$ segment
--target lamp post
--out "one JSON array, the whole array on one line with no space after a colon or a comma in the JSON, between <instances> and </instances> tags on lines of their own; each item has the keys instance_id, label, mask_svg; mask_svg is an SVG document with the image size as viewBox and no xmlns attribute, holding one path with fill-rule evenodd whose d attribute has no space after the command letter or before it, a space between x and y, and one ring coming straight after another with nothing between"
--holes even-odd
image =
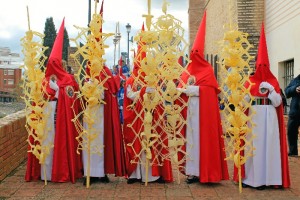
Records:
<instances>
[{"instance_id":1,"label":"lamp post","mask_svg":"<svg viewBox=\"0 0 300 200\"><path fill-rule=\"evenodd\" d=\"M116 36L115 37L113 40L114 46L114 65L115 67L116 53L116 46L118 42L118 40Z\"/></svg>"},{"instance_id":2,"label":"lamp post","mask_svg":"<svg viewBox=\"0 0 300 200\"><path fill-rule=\"evenodd\" d=\"M126 25L127 35L128 33L128 37L127 46L128 44L127 49L127 66L129 66L129 43L130 39L129 41L129 36L131 29L131 25L129 23Z\"/></svg>"},{"instance_id":3,"label":"lamp post","mask_svg":"<svg viewBox=\"0 0 300 200\"><path fill-rule=\"evenodd\" d=\"M121 34L119 28L119 22L116 23L116 27L115 38L119 39L118 40L118 52L117 57L120 58L120 46Z\"/></svg>"},{"instance_id":4,"label":"lamp post","mask_svg":"<svg viewBox=\"0 0 300 200\"><path fill-rule=\"evenodd\" d=\"M89 0L88 13L88 26L89 28L89 24L91 20L91 0Z\"/></svg>"}]
</instances>

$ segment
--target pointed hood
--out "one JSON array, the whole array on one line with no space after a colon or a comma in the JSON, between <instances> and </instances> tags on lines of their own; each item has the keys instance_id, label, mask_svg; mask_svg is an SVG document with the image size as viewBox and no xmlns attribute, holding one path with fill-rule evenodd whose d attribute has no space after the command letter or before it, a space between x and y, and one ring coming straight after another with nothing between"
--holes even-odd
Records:
<instances>
[{"instance_id":1,"label":"pointed hood","mask_svg":"<svg viewBox=\"0 0 300 200\"><path fill-rule=\"evenodd\" d=\"M259 96L263 95L259 93L259 87L260 83L265 81L269 83L275 88L276 92L280 93L280 87L277 79L272 73L270 70L270 65L269 61L268 54L266 39L264 28L264 23L262 23L260 38L259 45L257 53L256 68L255 74L254 75L250 77L250 81L256 84L251 87L251 94L255 96Z\"/></svg>"},{"instance_id":2,"label":"pointed hood","mask_svg":"<svg viewBox=\"0 0 300 200\"><path fill-rule=\"evenodd\" d=\"M268 53L266 39L264 27L264 23L262 23L261 30L259 45L257 54L256 69L259 66L265 66L269 68L270 66L268 55Z\"/></svg>"},{"instance_id":3,"label":"pointed hood","mask_svg":"<svg viewBox=\"0 0 300 200\"><path fill-rule=\"evenodd\" d=\"M216 78L214 74L213 68L204 58L205 36L206 15L206 11L205 10L203 18L200 24L198 32L196 36L190 56L191 62L188 67L187 69L191 76L194 76L196 80L195 85L200 86L207 86L214 87L219 93L218 84ZM183 73L181 77L182 81L185 83L187 83L190 76L186 73Z\"/></svg>"},{"instance_id":4,"label":"pointed hood","mask_svg":"<svg viewBox=\"0 0 300 200\"><path fill-rule=\"evenodd\" d=\"M59 30L54 43L51 53L49 57L46 69L45 75L48 79L51 75L56 75L56 77L61 81L67 72L63 69L62 64L62 52L63 48L64 30L64 23L65 19L63 19Z\"/></svg>"},{"instance_id":5,"label":"pointed hood","mask_svg":"<svg viewBox=\"0 0 300 200\"><path fill-rule=\"evenodd\" d=\"M204 57L205 42L206 26L206 11L205 9L202 20L199 26L199 28L196 36L194 42L192 49L192 51L198 51L199 54Z\"/></svg>"},{"instance_id":6,"label":"pointed hood","mask_svg":"<svg viewBox=\"0 0 300 200\"><path fill-rule=\"evenodd\" d=\"M60 60L62 60L63 41L64 37L64 23L65 19L64 18L61 24L60 28L56 37L54 44L52 48L51 55L50 53L49 59L52 58L56 58Z\"/></svg>"}]
</instances>

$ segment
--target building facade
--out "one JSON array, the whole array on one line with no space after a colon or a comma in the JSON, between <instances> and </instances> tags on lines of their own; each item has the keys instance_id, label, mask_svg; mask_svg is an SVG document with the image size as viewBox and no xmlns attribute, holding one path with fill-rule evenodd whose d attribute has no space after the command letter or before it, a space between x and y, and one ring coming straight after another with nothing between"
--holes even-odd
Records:
<instances>
[{"instance_id":1,"label":"building facade","mask_svg":"<svg viewBox=\"0 0 300 200\"><path fill-rule=\"evenodd\" d=\"M15 98L15 90L19 87L19 83L21 79L22 75L22 69L21 71L20 66L22 63L21 56L20 58L19 54L11 53L9 48L5 47L0 47L0 101L5 101L7 100L5 99L10 99L6 101L12 101L11 98Z\"/></svg>"},{"instance_id":2,"label":"building facade","mask_svg":"<svg viewBox=\"0 0 300 200\"><path fill-rule=\"evenodd\" d=\"M278 78L281 88L285 88L289 84L290 80L300 74L300 1L270 0L189 0L189 14L190 44L192 45L204 12L207 11L206 40L205 52L207 56L207 60L214 64L219 50L218 41L222 40L224 32L224 25L231 23L238 25L240 31L249 33L248 41L255 47L250 50L251 56L256 56L260 34L261 23L264 22L271 70L276 77ZM253 59L250 64L254 69L255 60ZM213 67L217 70L217 67Z\"/></svg>"}]
</instances>

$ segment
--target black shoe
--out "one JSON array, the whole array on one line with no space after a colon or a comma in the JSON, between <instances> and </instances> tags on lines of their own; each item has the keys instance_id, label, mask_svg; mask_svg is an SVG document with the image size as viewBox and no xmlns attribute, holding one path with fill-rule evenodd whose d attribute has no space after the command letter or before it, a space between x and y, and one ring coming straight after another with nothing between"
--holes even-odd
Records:
<instances>
[{"instance_id":1,"label":"black shoe","mask_svg":"<svg viewBox=\"0 0 300 200\"><path fill-rule=\"evenodd\" d=\"M128 184L132 184L137 182L141 182L141 179L133 178L128 178L127 183Z\"/></svg>"},{"instance_id":2,"label":"black shoe","mask_svg":"<svg viewBox=\"0 0 300 200\"><path fill-rule=\"evenodd\" d=\"M199 182L199 178L195 176L191 177L189 177L186 179L186 183L189 184L190 184L194 183Z\"/></svg>"},{"instance_id":3,"label":"black shoe","mask_svg":"<svg viewBox=\"0 0 300 200\"><path fill-rule=\"evenodd\" d=\"M255 189L260 190L265 190L266 188L267 187L263 185L263 186L256 187Z\"/></svg>"},{"instance_id":4,"label":"black shoe","mask_svg":"<svg viewBox=\"0 0 300 200\"><path fill-rule=\"evenodd\" d=\"M97 177L90 177L90 185L99 181L99 178ZM86 176L83 181L83 185L86 186L87 180Z\"/></svg>"},{"instance_id":5,"label":"black shoe","mask_svg":"<svg viewBox=\"0 0 300 200\"><path fill-rule=\"evenodd\" d=\"M242 183L242 188L246 188L250 186L244 183Z\"/></svg>"},{"instance_id":6,"label":"black shoe","mask_svg":"<svg viewBox=\"0 0 300 200\"><path fill-rule=\"evenodd\" d=\"M100 177L100 179L99 179L101 183L109 183L110 181L107 175L103 176L105 177Z\"/></svg>"},{"instance_id":7,"label":"black shoe","mask_svg":"<svg viewBox=\"0 0 300 200\"><path fill-rule=\"evenodd\" d=\"M288 156L293 157L298 157L298 154L295 154L289 153Z\"/></svg>"},{"instance_id":8,"label":"black shoe","mask_svg":"<svg viewBox=\"0 0 300 200\"><path fill-rule=\"evenodd\" d=\"M165 181L162 177L158 177L160 178L152 182L156 183L159 183L164 184L165 182Z\"/></svg>"}]
</instances>

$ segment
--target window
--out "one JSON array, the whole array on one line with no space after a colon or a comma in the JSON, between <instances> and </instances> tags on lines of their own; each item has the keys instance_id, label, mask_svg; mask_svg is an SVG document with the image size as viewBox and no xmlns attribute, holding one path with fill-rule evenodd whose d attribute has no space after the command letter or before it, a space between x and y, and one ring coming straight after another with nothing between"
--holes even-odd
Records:
<instances>
[{"instance_id":1,"label":"window","mask_svg":"<svg viewBox=\"0 0 300 200\"><path fill-rule=\"evenodd\" d=\"M7 75L14 75L14 70L7 70Z\"/></svg>"},{"instance_id":2,"label":"window","mask_svg":"<svg viewBox=\"0 0 300 200\"><path fill-rule=\"evenodd\" d=\"M14 85L14 80L12 79L8 79L7 82L8 85Z\"/></svg>"},{"instance_id":3,"label":"window","mask_svg":"<svg viewBox=\"0 0 300 200\"><path fill-rule=\"evenodd\" d=\"M5 78L3 83L4 83L5 86L7 84L7 80Z\"/></svg>"},{"instance_id":4,"label":"window","mask_svg":"<svg viewBox=\"0 0 300 200\"><path fill-rule=\"evenodd\" d=\"M286 88L294 77L294 58L293 60L289 60L284 62L284 77L283 75L284 83L284 88ZM287 106L284 111L286 115L289 111L289 107ZM287 104L290 105L291 99L290 97L288 100L287 98Z\"/></svg>"},{"instance_id":5,"label":"window","mask_svg":"<svg viewBox=\"0 0 300 200\"><path fill-rule=\"evenodd\" d=\"M8 70L4 70L4 75L7 75L8 72L6 71Z\"/></svg>"}]
</instances>

